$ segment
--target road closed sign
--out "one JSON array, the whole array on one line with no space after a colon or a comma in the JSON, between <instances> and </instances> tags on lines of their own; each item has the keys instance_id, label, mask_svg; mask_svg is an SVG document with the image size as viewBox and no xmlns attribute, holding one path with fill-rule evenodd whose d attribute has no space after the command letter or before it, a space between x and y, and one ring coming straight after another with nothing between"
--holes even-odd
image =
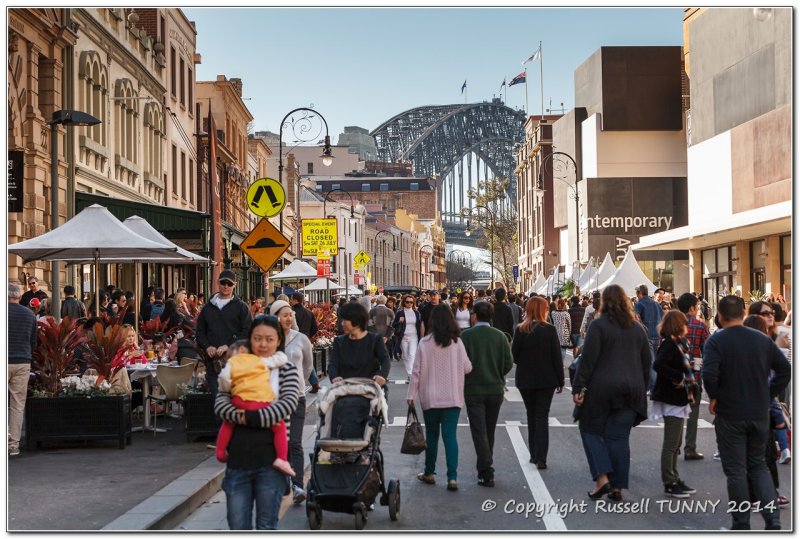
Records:
<instances>
[{"instance_id":1,"label":"road closed sign","mask_svg":"<svg viewBox=\"0 0 800 539\"><path fill-rule=\"evenodd\" d=\"M315 256L326 250L333 254L338 253L338 232L336 219L302 219L302 250L304 256Z\"/></svg>"}]
</instances>

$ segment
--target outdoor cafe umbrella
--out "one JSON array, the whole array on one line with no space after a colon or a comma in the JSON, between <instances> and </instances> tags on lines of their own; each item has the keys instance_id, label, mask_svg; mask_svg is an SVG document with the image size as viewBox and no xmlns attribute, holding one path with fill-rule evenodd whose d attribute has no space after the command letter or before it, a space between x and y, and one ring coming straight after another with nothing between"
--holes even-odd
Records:
<instances>
[{"instance_id":1,"label":"outdoor cafe umbrella","mask_svg":"<svg viewBox=\"0 0 800 539\"><path fill-rule=\"evenodd\" d=\"M62 225L40 236L9 246L8 252L22 257L24 261L48 260L77 261L94 260L95 283L98 282L98 264L101 257L129 258L156 257L168 257L177 253L177 247L167 245L150 240L134 232L115 217L104 207L98 204L92 204ZM95 290L95 312L99 313L99 294ZM52 293L58 294L59 290Z\"/></svg>"},{"instance_id":2,"label":"outdoor cafe umbrella","mask_svg":"<svg viewBox=\"0 0 800 539\"><path fill-rule=\"evenodd\" d=\"M278 281L300 279L308 279L317 277L317 270L306 262L298 259L295 259L284 269L276 275L269 277L269 280L274 280Z\"/></svg>"}]
</instances>

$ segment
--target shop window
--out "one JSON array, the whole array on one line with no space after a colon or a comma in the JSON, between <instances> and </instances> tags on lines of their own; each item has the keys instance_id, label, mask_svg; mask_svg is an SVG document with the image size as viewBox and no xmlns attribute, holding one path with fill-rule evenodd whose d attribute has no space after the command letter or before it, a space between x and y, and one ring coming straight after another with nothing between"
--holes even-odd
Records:
<instances>
[{"instance_id":1,"label":"shop window","mask_svg":"<svg viewBox=\"0 0 800 539\"><path fill-rule=\"evenodd\" d=\"M413 182L411 183L410 184L410 191L419 191L419 183Z\"/></svg>"},{"instance_id":2,"label":"shop window","mask_svg":"<svg viewBox=\"0 0 800 539\"><path fill-rule=\"evenodd\" d=\"M750 291L756 290L762 293L766 292L766 274L765 269L766 263L765 240L758 240L750 242L750 264L751 268Z\"/></svg>"},{"instance_id":3,"label":"shop window","mask_svg":"<svg viewBox=\"0 0 800 539\"><path fill-rule=\"evenodd\" d=\"M781 288L779 293L783 296L784 300L787 304L788 311L792 309L791 301L792 293L792 248L791 235L781 237Z\"/></svg>"}]
</instances>

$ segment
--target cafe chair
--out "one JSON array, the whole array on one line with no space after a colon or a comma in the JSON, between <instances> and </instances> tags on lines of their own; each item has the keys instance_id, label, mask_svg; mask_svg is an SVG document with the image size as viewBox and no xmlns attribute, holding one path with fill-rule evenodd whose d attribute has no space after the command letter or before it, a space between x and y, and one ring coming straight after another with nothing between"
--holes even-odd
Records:
<instances>
[{"instance_id":1,"label":"cafe chair","mask_svg":"<svg viewBox=\"0 0 800 539\"><path fill-rule=\"evenodd\" d=\"M159 385L163 388L164 394L160 395L150 394L146 400L157 402L166 405L176 402L183 396L185 386L191 381L193 374L195 365L193 363L180 366L160 365L156 366L156 377ZM157 420L158 414L154 414L154 435L157 427ZM145 406L150 404L146 401Z\"/></svg>"}]
</instances>

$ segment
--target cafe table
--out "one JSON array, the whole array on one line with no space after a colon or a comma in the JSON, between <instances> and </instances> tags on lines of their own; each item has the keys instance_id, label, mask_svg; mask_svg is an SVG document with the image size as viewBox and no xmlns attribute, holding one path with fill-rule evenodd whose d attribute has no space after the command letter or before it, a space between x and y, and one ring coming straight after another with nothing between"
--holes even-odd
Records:
<instances>
[{"instance_id":1,"label":"cafe table","mask_svg":"<svg viewBox=\"0 0 800 539\"><path fill-rule=\"evenodd\" d=\"M145 431L156 432L166 432L166 429L158 428L154 428L151 424L151 416L150 403L147 402L150 395L152 382L157 380L156 371L158 363L154 362L148 362L146 363L138 363L125 365L131 381L142 380L143 389L144 425L132 428L133 432ZM171 363L161 363L164 364L173 364Z\"/></svg>"}]
</instances>

